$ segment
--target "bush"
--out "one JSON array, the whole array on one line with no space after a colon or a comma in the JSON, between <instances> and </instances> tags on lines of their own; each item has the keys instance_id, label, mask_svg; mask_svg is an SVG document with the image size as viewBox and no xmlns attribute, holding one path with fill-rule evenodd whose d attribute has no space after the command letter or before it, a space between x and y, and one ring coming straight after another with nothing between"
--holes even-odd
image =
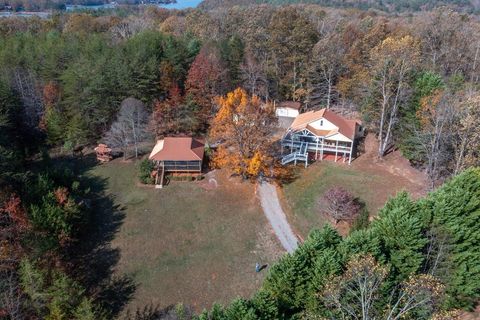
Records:
<instances>
[{"instance_id":1,"label":"bush","mask_svg":"<svg viewBox=\"0 0 480 320\"><path fill-rule=\"evenodd\" d=\"M365 229L369 226L369 213L365 206L363 205L362 210L361 208L360 212L357 217L353 220L350 232Z\"/></svg>"},{"instance_id":2,"label":"bush","mask_svg":"<svg viewBox=\"0 0 480 320\"><path fill-rule=\"evenodd\" d=\"M154 179L151 174L154 169L154 163L147 159L145 159L141 161L139 169L139 178L142 183L147 184L152 184L154 183Z\"/></svg>"}]
</instances>

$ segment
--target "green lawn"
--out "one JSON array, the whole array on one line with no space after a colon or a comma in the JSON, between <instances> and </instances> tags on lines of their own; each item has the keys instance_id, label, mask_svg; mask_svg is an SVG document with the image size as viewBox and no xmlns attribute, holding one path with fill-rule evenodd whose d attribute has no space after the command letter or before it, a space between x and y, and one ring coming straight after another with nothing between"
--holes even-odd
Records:
<instances>
[{"instance_id":1,"label":"green lawn","mask_svg":"<svg viewBox=\"0 0 480 320\"><path fill-rule=\"evenodd\" d=\"M289 219L298 231L305 237L311 229L321 227L326 221L325 217L320 213L317 204L317 200L325 191L334 186L340 186L346 189L365 202L367 208L371 214L375 215L389 197L404 189L408 190L410 186L405 180L397 178L382 171L366 170L357 168L353 165L351 166L340 164L336 164L329 162L318 162L305 169L300 169L300 177L293 182L284 186L284 204L287 208L290 214Z\"/></svg>"},{"instance_id":2,"label":"green lawn","mask_svg":"<svg viewBox=\"0 0 480 320\"><path fill-rule=\"evenodd\" d=\"M115 271L120 275L131 275L138 286L133 299L127 308L131 308L151 303L165 306L179 302L194 306L198 310L208 307L215 301L226 302L237 296L248 296L260 286L264 273L257 275L254 271L256 262L271 264L277 257L280 249L255 197L253 185L232 180L219 174L219 188L212 190L207 190L201 187L202 182L174 182L160 190L139 186L136 177L137 173L136 164L115 162L97 166L89 171L89 175L106 179L107 183L107 193L113 196L116 204L123 207L125 215L121 225L112 242L112 247L119 250L120 259Z\"/></svg>"}]
</instances>

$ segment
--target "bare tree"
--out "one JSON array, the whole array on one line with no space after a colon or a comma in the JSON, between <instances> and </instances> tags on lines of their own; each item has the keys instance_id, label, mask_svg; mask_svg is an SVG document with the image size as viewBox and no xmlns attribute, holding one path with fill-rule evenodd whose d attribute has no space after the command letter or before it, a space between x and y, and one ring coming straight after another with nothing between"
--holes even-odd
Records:
<instances>
[{"instance_id":1,"label":"bare tree","mask_svg":"<svg viewBox=\"0 0 480 320\"><path fill-rule=\"evenodd\" d=\"M405 105L408 100L409 91L407 77L409 73L418 61L419 57L419 44L412 36L405 36L400 38L389 37L376 47L372 49L371 55L372 69L372 76L375 89L380 99L380 112L378 130L378 137L379 143L378 156L383 157L392 145L394 128L398 120L399 109Z\"/></svg>"},{"instance_id":2,"label":"bare tree","mask_svg":"<svg viewBox=\"0 0 480 320\"><path fill-rule=\"evenodd\" d=\"M23 298L17 275L15 271L11 270L5 270L0 273L0 310L3 310L6 314L0 314L0 316L7 316L8 319L16 320L25 319L25 316L22 304L23 304Z\"/></svg>"},{"instance_id":3,"label":"bare tree","mask_svg":"<svg viewBox=\"0 0 480 320\"><path fill-rule=\"evenodd\" d=\"M39 124L41 118L44 111L44 107L42 97L42 93L39 82L31 71L28 71L18 68L13 71L12 79L13 87L19 94L22 103L24 107L23 114L24 123L31 128L36 128Z\"/></svg>"},{"instance_id":4,"label":"bare tree","mask_svg":"<svg viewBox=\"0 0 480 320\"><path fill-rule=\"evenodd\" d=\"M391 303L388 304L389 307L386 311L385 320L394 320L405 319L413 311L421 309L425 313L432 315L437 311L440 301L443 296L444 287L433 275L424 274L412 275L405 282L401 284L399 292L392 295Z\"/></svg>"},{"instance_id":5,"label":"bare tree","mask_svg":"<svg viewBox=\"0 0 480 320\"><path fill-rule=\"evenodd\" d=\"M268 98L268 81L265 72L263 63L259 63L253 56L251 53L247 52L244 63L240 66L241 70L244 87L246 88L251 95L256 95L266 99Z\"/></svg>"},{"instance_id":6,"label":"bare tree","mask_svg":"<svg viewBox=\"0 0 480 320\"><path fill-rule=\"evenodd\" d=\"M380 287L388 273L388 269L378 264L370 254L366 256L354 256L348 263L346 270L342 276L335 277L328 281L322 294L322 298L327 306L334 308L340 313L343 319L374 319L378 312L375 308L374 304L378 299Z\"/></svg>"},{"instance_id":7,"label":"bare tree","mask_svg":"<svg viewBox=\"0 0 480 320\"><path fill-rule=\"evenodd\" d=\"M114 147L122 148L124 154L124 158L126 158L129 146L134 145L135 157L138 158L138 144L146 139L149 135L147 128L149 116L144 105L141 101L134 98L126 98L121 104L120 110L117 118L106 135L106 139L107 143Z\"/></svg>"},{"instance_id":8,"label":"bare tree","mask_svg":"<svg viewBox=\"0 0 480 320\"><path fill-rule=\"evenodd\" d=\"M385 304L381 302L381 288L388 274L387 267L380 265L370 254L361 256L355 256L348 262L346 270L341 276L333 277L327 284L321 295L323 302L335 312L331 319L338 319L339 315L342 319L369 320L377 319L396 320L410 318L417 311L421 310L423 314L434 315L438 310L439 303L444 294L444 287L435 277L426 274L412 275L397 288L391 291L389 302Z\"/></svg>"},{"instance_id":9,"label":"bare tree","mask_svg":"<svg viewBox=\"0 0 480 320\"><path fill-rule=\"evenodd\" d=\"M462 74L468 76L472 82L478 80L480 70L480 66L478 62L480 58L479 52L480 42L478 37L471 37L472 34L479 34L478 26L474 21L463 14L454 11L454 10L442 7L420 16L420 21L413 23L415 26L414 32L422 39L422 56L429 67L444 75L449 76L455 74Z\"/></svg>"},{"instance_id":10,"label":"bare tree","mask_svg":"<svg viewBox=\"0 0 480 320\"><path fill-rule=\"evenodd\" d=\"M336 224L340 220L349 220L353 219L360 209L360 206L353 195L346 190L340 187L333 187L325 192L318 202L321 210L325 212L334 219Z\"/></svg>"},{"instance_id":11,"label":"bare tree","mask_svg":"<svg viewBox=\"0 0 480 320\"><path fill-rule=\"evenodd\" d=\"M152 29L154 28L154 24L152 20L145 17L130 16L112 27L110 30L113 38L117 40L125 40L130 38L143 31Z\"/></svg>"},{"instance_id":12,"label":"bare tree","mask_svg":"<svg viewBox=\"0 0 480 320\"><path fill-rule=\"evenodd\" d=\"M454 129L453 125L455 109L454 107L455 103L453 97L448 93L439 90L432 95L422 99L420 109L417 113L420 118L420 128L415 129L412 142L417 144L424 155L426 168L425 169L430 182L430 189L433 189L438 181L443 177L448 176L448 168L453 156L451 151L452 143L452 138Z\"/></svg>"},{"instance_id":13,"label":"bare tree","mask_svg":"<svg viewBox=\"0 0 480 320\"><path fill-rule=\"evenodd\" d=\"M455 131L454 143L453 145L455 162L453 174L456 174L467 167L472 166L480 165L480 92L471 90L463 95L466 99L460 102L456 110L457 124L457 128Z\"/></svg>"},{"instance_id":14,"label":"bare tree","mask_svg":"<svg viewBox=\"0 0 480 320\"><path fill-rule=\"evenodd\" d=\"M309 100L310 104L314 106L319 105L323 105L329 108L336 94L335 85L337 78L341 72L342 68L342 60L344 49L342 39L337 35L333 34L320 40L315 46L313 50L312 64L309 71L309 89L310 93Z\"/></svg>"}]
</instances>

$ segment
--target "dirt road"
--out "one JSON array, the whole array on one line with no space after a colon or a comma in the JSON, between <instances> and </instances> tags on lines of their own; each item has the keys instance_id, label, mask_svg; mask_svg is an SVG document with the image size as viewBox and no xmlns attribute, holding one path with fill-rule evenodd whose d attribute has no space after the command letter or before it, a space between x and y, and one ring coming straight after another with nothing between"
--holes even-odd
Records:
<instances>
[{"instance_id":1,"label":"dirt road","mask_svg":"<svg viewBox=\"0 0 480 320\"><path fill-rule=\"evenodd\" d=\"M276 235L287 252L292 253L298 246L298 241L289 224L286 218L286 215L281 207L275 186L266 182L259 182L258 188L258 192L260 199L262 208Z\"/></svg>"}]
</instances>

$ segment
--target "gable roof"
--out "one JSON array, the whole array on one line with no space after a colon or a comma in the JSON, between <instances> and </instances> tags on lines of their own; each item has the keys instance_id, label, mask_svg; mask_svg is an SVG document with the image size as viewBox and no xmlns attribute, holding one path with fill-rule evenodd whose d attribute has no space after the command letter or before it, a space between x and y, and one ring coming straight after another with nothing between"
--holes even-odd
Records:
<instances>
[{"instance_id":1,"label":"gable roof","mask_svg":"<svg viewBox=\"0 0 480 320\"><path fill-rule=\"evenodd\" d=\"M290 127L291 130L296 132L301 130L306 129L319 136L328 136L338 132L350 139L354 139L355 134L356 124L360 122L356 120L350 120L346 119L339 115L334 112L325 108L317 111L311 111L298 115L293 122ZM319 120L324 118L333 124L338 127L338 131L336 130L320 130L316 129L309 125L311 123Z\"/></svg>"},{"instance_id":2,"label":"gable roof","mask_svg":"<svg viewBox=\"0 0 480 320\"><path fill-rule=\"evenodd\" d=\"M159 140L153 149L149 157L150 160L161 161L195 161L202 160L204 155L204 143L196 139L189 137L167 137L162 140Z\"/></svg>"}]
</instances>

